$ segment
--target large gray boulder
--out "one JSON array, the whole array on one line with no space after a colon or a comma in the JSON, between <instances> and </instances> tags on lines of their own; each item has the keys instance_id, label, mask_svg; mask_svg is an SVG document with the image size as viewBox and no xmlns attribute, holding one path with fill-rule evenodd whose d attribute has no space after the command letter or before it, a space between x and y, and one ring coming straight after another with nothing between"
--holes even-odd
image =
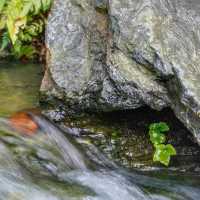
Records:
<instances>
[{"instance_id":1,"label":"large gray boulder","mask_svg":"<svg viewBox=\"0 0 200 200\"><path fill-rule=\"evenodd\" d=\"M54 0L54 5L50 14L48 21L46 33L46 43L48 51L47 62L47 70L41 88L41 92L47 97L52 97L63 100L66 106L72 106L81 110L106 111L132 109L147 105L154 109L160 110L165 107L171 107L174 111L176 115L187 127L194 135L200 144L200 25L200 4L199 0L91 0Z\"/></svg>"}]
</instances>

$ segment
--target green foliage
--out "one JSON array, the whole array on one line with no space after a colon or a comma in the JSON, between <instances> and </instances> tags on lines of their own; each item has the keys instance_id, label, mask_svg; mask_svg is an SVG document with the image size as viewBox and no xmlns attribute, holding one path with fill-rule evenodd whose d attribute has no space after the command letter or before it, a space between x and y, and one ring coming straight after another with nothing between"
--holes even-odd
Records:
<instances>
[{"instance_id":1,"label":"green foliage","mask_svg":"<svg viewBox=\"0 0 200 200\"><path fill-rule=\"evenodd\" d=\"M172 145L171 144L167 144L167 145L162 144L160 145L156 145L156 149L153 159L154 162L160 162L166 166L168 166L169 165L171 156L172 156L176 155L176 151Z\"/></svg>"},{"instance_id":2,"label":"green foliage","mask_svg":"<svg viewBox=\"0 0 200 200\"><path fill-rule=\"evenodd\" d=\"M51 6L52 0L0 0L0 19L1 49L2 50L9 46L13 47L11 51L15 57L19 58L24 56L28 58L32 58L37 51L36 50L33 44L34 40L40 37L43 32L45 23L45 17L47 13Z\"/></svg>"},{"instance_id":3,"label":"green foliage","mask_svg":"<svg viewBox=\"0 0 200 200\"><path fill-rule=\"evenodd\" d=\"M1 12L5 4L6 0L1 0L0 3L0 12Z\"/></svg>"},{"instance_id":4,"label":"green foliage","mask_svg":"<svg viewBox=\"0 0 200 200\"><path fill-rule=\"evenodd\" d=\"M10 41L9 35L8 32L4 32L2 35L1 41L1 45L0 50L3 50L4 49L9 45Z\"/></svg>"},{"instance_id":5,"label":"green foliage","mask_svg":"<svg viewBox=\"0 0 200 200\"><path fill-rule=\"evenodd\" d=\"M150 125L149 129L149 133L150 139L155 148L155 151L153 159L154 162L159 162L167 166L169 165L171 156L172 156L176 155L176 151L172 145L170 144L165 145L166 139L165 133L168 131L169 131L169 127L166 123L162 122L158 123L154 123Z\"/></svg>"},{"instance_id":6,"label":"green foliage","mask_svg":"<svg viewBox=\"0 0 200 200\"><path fill-rule=\"evenodd\" d=\"M151 142L155 145L158 144L162 144L166 142L166 138L164 134L164 132L170 131L169 130L169 128L166 123L162 122L158 123L155 123L150 125L149 129L149 133Z\"/></svg>"},{"instance_id":7,"label":"green foliage","mask_svg":"<svg viewBox=\"0 0 200 200\"><path fill-rule=\"evenodd\" d=\"M13 47L11 52L13 56L14 55L17 59L19 59L24 56L25 56L30 59L31 58L33 58L33 56L36 52L36 49L31 45L21 45L23 44L19 41L17 41Z\"/></svg>"}]
</instances>

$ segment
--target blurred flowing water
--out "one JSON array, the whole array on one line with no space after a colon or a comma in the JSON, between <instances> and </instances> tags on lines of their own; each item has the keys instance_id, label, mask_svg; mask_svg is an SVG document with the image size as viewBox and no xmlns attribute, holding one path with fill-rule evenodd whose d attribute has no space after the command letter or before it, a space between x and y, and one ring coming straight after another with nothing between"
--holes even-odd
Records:
<instances>
[{"instance_id":1,"label":"blurred flowing water","mask_svg":"<svg viewBox=\"0 0 200 200\"><path fill-rule=\"evenodd\" d=\"M62 130L42 115L29 111L22 111L27 119L16 124L9 116L18 111L38 106L37 99L37 93L41 76L41 72L36 65L18 66L15 64L7 66L4 65L0 69L0 93L1 97L0 112L2 117L0 119L0 200L102 200L199 200L200 192L200 180L198 174L180 174L168 172L163 173L159 171L129 171L120 167L104 155L93 145L83 138L79 137L73 137L66 131ZM36 124L36 128L30 132L25 131L29 124L28 120ZM18 127L25 127L23 130Z\"/></svg>"}]
</instances>

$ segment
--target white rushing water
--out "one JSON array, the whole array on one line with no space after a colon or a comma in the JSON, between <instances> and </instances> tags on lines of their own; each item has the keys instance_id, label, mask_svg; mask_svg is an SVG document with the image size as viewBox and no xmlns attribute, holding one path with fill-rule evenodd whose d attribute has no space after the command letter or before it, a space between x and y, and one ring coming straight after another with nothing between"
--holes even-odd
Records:
<instances>
[{"instance_id":1,"label":"white rushing water","mask_svg":"<svg viewBox=\"0 0 200 200\"><path fill-rule=\"evenodd\" d=\"M198 187L180 183L170 179L162 179L148 176L140 175L134 172L128 172L109 163L103 155L101 155L95 147L89 148L95 158L100 159L99 163L105 163L105 166L97 163L94 158L88 156L81 146L73 138L69 138L57 127L52 123L43 117L31 114L32 119L36 122L39 128L36 134L30 137L21 134L13 128L8 120L4 119L0 119L0 200L175 200L199 200L200 190Z\"/></svg>"}]
</instances>

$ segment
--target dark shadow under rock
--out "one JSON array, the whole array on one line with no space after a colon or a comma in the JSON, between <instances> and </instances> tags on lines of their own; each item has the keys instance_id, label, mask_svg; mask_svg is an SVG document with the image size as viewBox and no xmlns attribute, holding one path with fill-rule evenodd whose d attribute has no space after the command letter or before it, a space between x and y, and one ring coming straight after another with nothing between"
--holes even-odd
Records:
<instances>
[{"instance_id":1,"label":"dark shadow under rock","mask_svg":"<svg viewBox=\"0 0 200 200\"><path fill-rule=\"evenodd\" d=\"M151 123L161 122L165 122L169 125L170 129L169 133L167 133L167 142L173 145L177 152L177 156L172 157L169 169L172 171L186 172L185 171L194 173L200 171L200 148L192 136L180 121L178 120L170 109L165 109L161 112L153 110L147 107L144 107L136 110L112 112L111 113L85 114L85 116L77 117L63 117L62 113L54 111L46 111L45 114L56 120L61 125L62 129L78 138L80 138L84 140L86 144L93 144L99 148L109 158L121 165L132 169L135 168L144 170L148 169L153 170L167 169L158 163L152 163L154 150L152 145L150 142L148 132L148 128Z\"/></svg>"}]
</instances>

